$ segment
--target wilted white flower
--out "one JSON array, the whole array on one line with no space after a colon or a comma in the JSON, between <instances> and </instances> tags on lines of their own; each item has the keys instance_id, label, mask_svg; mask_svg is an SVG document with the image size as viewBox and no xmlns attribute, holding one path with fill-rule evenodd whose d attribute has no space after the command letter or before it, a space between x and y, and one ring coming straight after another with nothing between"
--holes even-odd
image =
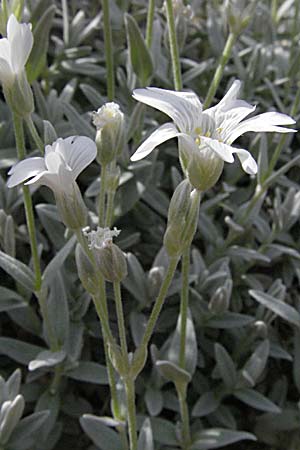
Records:
<instances>
[{"instance_id":1,"label":"wilted white flower","mask_svg":"<svg viewBox=\"0 0 300 450\"><path fill-rule=\"evenodd\" d=\"M245 172L249 174L257 174L257 164L249 152L244 149L236 148L231 145L238 137L248 131L259 132L276 132L287 133L295 130L281 127L277 125L289 125L296 122L287 115L275 112L269 112L244 120L248 115L254 111L255 107L237 98L241 85L240 81L236 80L224 97L217 105L203 111L201 102L194 92L178 92L156 88L135 89L133 94L134 98L165 113L172 119L174 123L165 123L152 133L138 149L131 158L133 162L148 156L159 144L177 136L179 140L180 156L183 169L191 179L193 186L201 190L207 189L215 183L221 174L224 161L231 163L235 160L233 156L236 153ZM201 179L198 186L196 178L198 172Z\"/></svg>"},{"instance_id":2,"label":"wilted white flower","mask_svg":"<svg viewBox=\"0 0 300 450\"><path fill-rule=\"evenodd\" d=\"M85 234L88 238L89 244L89 248L92 249L99 249L103 248L112 243L113 238L118 236L119 235L121 231L116 228L115 226L113 230L111 230L107 227L105 228L97 227L97 231L93 230L88 232L85 232Z\"/></svg>"},{"instance_id":3,"label":"wilted white flower","mask_svg":"<svg viewBox=\"0 0 300 450\"><path fill-rule=\"evenodd\" d=\"M105 103L101 108L94 112L92 117L93 123L97 129L96 135L97 157L98 162L102 165L106 165L111 162L122 152L125 140L125 135L124 116L118 104L113 102Z\"/></svg>"},{"instance_id":4,"label":"wilted white flower","mask_svg":"<svg viewBox=\"0 0 300 450\"><path fill-rule=\"evenodd\" d=\"M22 183L27 180L26 185L36 184L37 185L45 185L52 189L55 195L59 211L65 224L72 229L81 228L85 225L86 211L76 180L79 174L95 159L97 151L95 143L90 138L82 136L74 136L64 139L59 139L51 145L47 145L45 149L45 157L35 157L24 159L13 166L8 173L9 178L7 183L8 187L13 187Z\"/></svg>"},{"instance_id":5,"label":"wilted white flower","mask_svg":"<svg viewBox=\"0 0 300 450\"><path fill-rule=\"evenodd\" d=\"M33 45L33 35L31 31L31 24L20 24L17 20L13 13L9 18L7 25L7 38L2 38L0 41L0 82L7 87L10 87L14 83L15 77L21 75L24 69Z\"/></svg>"}]
</instances>

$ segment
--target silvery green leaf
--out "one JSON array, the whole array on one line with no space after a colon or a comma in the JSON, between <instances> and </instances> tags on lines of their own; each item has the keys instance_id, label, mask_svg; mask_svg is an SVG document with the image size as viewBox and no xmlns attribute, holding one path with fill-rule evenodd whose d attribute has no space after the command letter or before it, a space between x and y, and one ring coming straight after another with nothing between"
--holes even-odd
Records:
<instances>
[{"instance_id":1,"label":"silvery green leaf","mask_svg":"<svg viewBox=\"0 0 300 450\"><path fill-rule=\"evenodd\" d=\"M45 269L43 273L43 281L50 285L54 280L56 276L57 272L59 272L66 259L69 255L73 249L76 242L76 237L74 234L61 249L50 262Z\"/></svg>"},{"instance_id":2,"label":"silvery green leaf","mask_svg":"<svg viewBox=\"0 0 300 450\"><path fill-rule=\"evenodd\" d=\"M269 257L255 250L248 248L242 247L235 245L231 247L230 247L228 251L228 254L233 257L238 257L245 260L246 261L254 261L252 260L259 261L268 263L271 261Z\"/></svg>"},{"instance_id":3,"label":"silvery green leaf","mask_svg":"<svg viewBox=\"0 0 300 450\"><path fill-rule=\"evenodd\" d=\"M147 322L145 315L141 313L135 312L137 311L133 311L130 315L130 322L131 332L135 345L138 347L143 337Z\"/></svg>"},{"instance_id":4,"label":"silvery green leaf","mask_svg":"<svg viewBox=\"0 0 300 450\"><path fill-rule=\"evenodd\" d=\"M43 120L44 130L44 144L47 145L52 145L54 141L56 141L58 137L54 127L48 120Z\"/></svg>"},{"instance_id":5,"label":"silvery green leaf","mask_svg":"<svg viewBox=\"0 0 300 450\"><path fill-rule=\"evenodd\" d=\"M122 283L125 287L142 305L146 303L147 299L147 288L146 275L140 263L136 257L131 253L127 253L126 257L127 261L128 276L124 279Z\"/></svg>"},{"instance_id":6,"label":"silvery green leaf","mask_svg":"<svg viewBox=\"0 0 300 450\"><path fill-rule=\"evenodd\" d=\"M31 371L33 371L40 368L47 367L51 367L55 366L59 364L65 359L66 355L65 351L63 350L53 352L46 350L38 354L34 360L30 361L28 368Z\"/></svg>"},{"instance_id":7,"label":"silvery green leaf","mask_svg":"<svg viewBox=\"0 0 300 450\"><path fill-rule=\"evenodd\" d=\"M31 360L35 359L36 355L45 349L44 348L31 344L12 338L0 337L0 354L5 355L18 362L27 365Z\"/></svg>"},{"instance_id":8,"label":"silvery green leaf","mask_svg":"<svg viewBox=\"0 0 300 450\"><path fill-rule=\"evenodd\" d=\"M272 311L274 313L300 329L300 315L298 311L293 307L274 297L266 293L260 291L254 290L250 290L249 292L251 296L261 304Z\"/></svg>"},{"instance_id":9,"label":"silvery green leaf","mask_svg":"<svg viewBox=\"0 0 300 450\"><path fill-rule=\"evenodd\" d=\"M42 16L40 17L33 30L34 44L29 57L27 65L27 73L28 79L30 83L37 79L46 64L46 56L48 48L49 42L49 34L52 24L53 19L56 11L56 7L54 5L50 5L44 12Z\"/></svg>"},{"instance_id":10,"label":"silvery green leaf","mask_svg":"<svg viewBox=\"0 0 300 450\"><path fill-rule=\"evenodd\" d=\"M0 444L6 444L8 441L12 433L22 416L24 410L25 404L24 399L22 395L18 395L13 401L7 401L8 406L5 411L4 415L2 417L2 410L3 406L2 404L1 412L0 437Z\"/></svg>"},{"instance_id":11,"label":"silvery green leaf","mask_svg":"<svg viewBox=\"0 0 300 450\"><path fill-rule=\"evenodd\" d=\"M192 416L195 417L203 417L217 410L220 404L220 400L216 397L215 393L211 391L207 392L205 392L197 401L194 406L192 410Z\"/></svg>"},{"instance_id":12,"label":"silvery green leaf","mask_svg":"<svg viewBox=\"0 0 300 450\"><path fill-rule=\"evenodd\" d=\"M118 434L113 430L105 425L97 416L90 414L84 414L80 419L80 423L82 427L85 432L94 443L98 447L102 450L120 450L121 446L121 442Z\"/></svg>"},{"instance_id":13,"label":"silvery green leaf","mask_svg":"<svg viewBox=\"0 0 300 450\"><path fill-rule=\"evenodd\" d=\"M152 388L151 386L147 388L145 395L145 402L150 415L152 416L156 416L162 411L163 405L163 398L162 394L161 389L153 387Z\"/></svg>"},{"instance_id":14,"label":"silvery green leaf","mask_svg":"<svg viewBox=\"0 0 300 450\"><path fill-rule=\"evenodd\" d=\"M65 228L61 221L57 211L56 205L42 203L36 205L35 208L37 212L39 219L41 223L45 229L55 249L60 249L65 243L64 234Z\"/></svg>"},{"instance_id":15,"label":"silvery green leaf","mask_svg":"<svg viewBox=\"0 0 300 450\"><path fill-rule=\"evenodd\" d=\"M14 221L11 215L7 215L4 230L3 240L5 253L11 256L11 257L15 257L16 242L15 235L15 228Z\"/></svg>"},{"instance_id":16,"label":"silvery green leaf","mask_svg":"<svg viewBox=\"0 0 300 450\"><path fill-rule=\"evenodd\" d=\"M198 350L195 330L190 309L187 316L186 329L185 356L185 370L192 376L195 371L197 363L197 358ZM171 362L178 364L179 361L181 332L181 316L179 313L176 329L173 335L172 339L167 355L168 355L167 359Z\"/></svg>"},{"instance_id":17,"label":"silvery green leaf","mask_svg":"<svg viewBox=\"0 0 300 450\"><path fill-rule=\"evenodd\" d=\"M181 368L177 365L176 364L169 361L159 360L155 362L155 364L160 374L168 380L173 382L176 384L186 384L190 382L191 378L190 374L185 370Z\"/></svg>"},{"instance_id":18,"label":"silvery green leaf","mask_svg":"<svg viewBox=\"0 0 300 450\"><path fill-rule=\"evenodd\" d=\"M80 361L76 367L66 372L66 376L76 380L97 384L104 385L108 383L107 372L106 367L97 363L88 361Z\"/></svg>"},{"instance_id":19,"label":"silvery green leaf","mask_svg":"<svg viewBox=\"0 0 300 450\"><path fill-rule=\"evenodd\" d=\"M216 343L215 346L215 354L217 365L219 371L223 381L227 388L231 390L233 389L237 381L237 373L235 365L231 357L224 347L220 344Z\"/></svg>"},{"instance_id":20,"label":"silvery green leaf","mask_svg":"<svg viewBox=\"0 0 300 450\"><path fill-rule=\"evenodd\" d=\"M21 380L22 374L20 369L16 369L5 383L6 399L9 400L13 400L19 393L21 384Z\"/></svg>"},{"instance_id":21,"label":"silvery green leaf","mask_svg":"<svg viewBox=\"0 0 300 450\"><path fill-rule=\"evenodd\" d=\"M160 443L160 444L172 446L174 445L177 446L178 442L176 435L176 428L174 424L169 421L165 419L154 417L150 419L152 430L154 440Z\"/></svg>"},{"instance_id":22,"label":"silvery green leaf","mask_svg":"<svg viewBox=\"0 0 300 450\"><path fill-rule=\"evenodd\" d=\"M214 317L208 320L205 324L205 326L212 328L229 329L233 328L246 326L255 321L255 318L249 315L230 312L225 312L219 317Z\"/></svg>"},{"instance_id":23,"label":"silvery green leaf","mask_svg":"<svg viewBox=\"0 0 300 450\"><path fill-rule=\"evenodd\" d=\"M68 300L63 278L60 270L56 272L56 276L52 278L51 286L50 287L47 301L48 305L48 311L49 319L52 325L53 330L57 340L60 345L64 345L65 342L68 336L69 330L70 319L69 308ZM46 332L46 329L43 330ZM49 339L49 336L46 337Z\"/></svg>"},{"instance_id":24,"label":"silvery green leaf","mask_svg":"<svg viewBox=\"0 0 300 450\"><path fill-rule=\"evenodd\" d=\"M19 422L14 430L12 435L7 444L8 450L30 450L33 446L38 438L38 434L49 416L49 411L40 411L32 414L26 417Z\"/></svg>"},{"instance_id":25,"label":"silvery green leaf","mask_svg":"<svg viewBox=\"0 0 300 450\"><path fill-rule=\"evenodd\" d=\"M61 404L61 399L58 393L55 393L49 389L47 389L41 394L36 403L35 412L42 412L46 410L46 407L49 414L47 418L46 417L46 422L44 427L40 431L40 437L42 442L47 441L49 437L49 433L54 429L60 410Z\"/></svg>"},{"instance_id":26,"label":"silvery green leaf","mask_svg":"<svg viewBox=\"0 0 300 450\"><path fill-rule=\"evenodd\" d=\"M33 272L30 268L20 261L8 255L1 251L0 252L0 267L16 280L17 282L21 284L30 291L33 292L35 285L35 280Z\"/></svg>"},{"instance_id":27,"label":"silvery green leaf","mask_svg":"<svg viewBox=\"0 0 300 450\"><path fill-rule=\"evenodd\" d=\"M143 37L139 28L134 18L131 15L127 14L125 16L125 21L127 37L127 42L129 50L130 59L133 70L138 77L140 81L142 86L146 86L148 84L153 73L153 68L152 59Z\"/></svg>"},{"instance_id":28,"label":"silvery green leaf","mask_svg":"<svg viewBox=\"0 0 300 450\"><path fill-rule=\"evenodd\" d=\"M73 106L65 102L62 102L63 110L67 117L70 123L74 128L75 131L76 129L76 134L80 134L81 135L91 137L89 138L94 139L95 135L95 130L77 111Z\"/></svg>"},{"instance_id":29,"label":"silvery green leaf","mask_svg":"<svg viewBox=\"0 0 300 450\"><path fill-rule=\"evenodd\" d=\"M40 336L42 331L42 323L40 318L35 308L27 303L25 308L19 308L13 309L7 312L9 316L18 326L27 331L35 335Z\"/></svg>"},{"instance_id":30,"label":"silvery green leaf","mask_svg":"<svg viewBox=\"0 0 300 450\"><path fill-rule=\"evenodd\" d=\"M253 386L254 386L265 368L268 358L269 354L270 344L267 339L260 344L258 346L250 357L247 361L242 370L242 376Z\"/></svg>"},{"instance_id":31,"label":"silvery green leaf","mask_svg":"<svg viewBox=\"0 0 300 450\"><path fill-rule=\"evenodd\" d=\"M138 444L137 450L154 450L153 434L152 432L151 423L148 417L143 423L139 433Z\"/></svg>"},{"instance_id":32,"label":"silvery green leaf","mask_svg":"<svg viewBox=\"0 0 300 450\"><path fill-rule=\"evenodd\" d=\"M105 98L101 96L98 91L88 84L82 83L79 86L83 93L90 102L92 106L96 109L97 109L102 106L105 102Z\"/></svg>"},{"instance_id":33,"label":"silvery green leaf","mask_svg":"<svg viewBox=\"0 0 300 450\"><path fill-rule=\"evenodd\" d=\"M191 450L206 450L219 448L224 446L245 440L250 440L255 441L258 439L251 433L240 431L236 431L219 428L212 428L199 432L197 435L196 441L191 445Z\"/></svg>"},{"instance_id":34,"label":"silvery green leaf","mask_svg":"<svg viewBox=\"0 0 300 450\"><path fill-rule=\"evenodd\" d=\"M12 310L18 308L23 308L27 306L27 304L24 300L22 296L16 292L7 288L0 286L0 312Z\"/></svg>"},{"instance_id":35,"label":"silvery green leaf","mask_svg":"<svg viewBox=\"0 0 300 450\"><path fill-rule=\"evenodd\" d=\"M240 390L234 392L234 396L243 402L259 410L267 412L276 413L281 412L281 409L274 403L266 397L259 392L252 389L247 388Z\"/></svg>"}]
</instances>

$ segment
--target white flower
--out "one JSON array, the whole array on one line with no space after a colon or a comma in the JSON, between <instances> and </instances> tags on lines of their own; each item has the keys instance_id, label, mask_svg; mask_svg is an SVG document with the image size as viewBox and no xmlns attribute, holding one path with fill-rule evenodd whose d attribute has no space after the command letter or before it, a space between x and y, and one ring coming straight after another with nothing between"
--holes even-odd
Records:
<instances>
[{"instance_id":1,"label":"white flower","mask_svg":"<svg viewBox=\"0 0 300 450\"><path fill-rule=\"evenodd\" d=\"M0 39L0 80L3 85L9 87L13 84L15 77L19 75L23 72L33 45L33 35L31 31L31 24L20 24L12 13L9 18L7 25L7 38Z\"/></svg>"},{"instance_id":2,"label":"white flower","mask_svg":"<svg viewBox=\"0 0 300 450\"><path fill-rule=\"evenodd\" d=\"M93 112L92 120L97 129L101 129L102 128L106 125L112 123L118 122L123 119L123 113L122 113L118 104L114 102L108 102L96 111Z\"/></svg>"},{"instance_id":3,"label":"white flower","mask_svg":"<svg viewBox=\"0 0 300 450\"><path fill-rule=\"evenodd\" d=\"M202 159L211 163L212 157L216 160L232 163L234 159L233 155L236 153L246 174L257 174L257 165L250 153L246 150L230 146L238 137L248 131L259 132L277 132L286 133L296 131L289 128L280 127L277 125L289 125L296 122L287 115L275 112L269 112L244 120L248 115L254 111L256 107L236 98L240 89L241 82L236 80L224 97L216 106L203 111L201 103L196 94L192 92L178 92L156 88L135 89L133 94L134 98L165 113L172 119L174 123L165 123L152 133L138 149L131 158L132 161L137 161L147 156L160 144L174 137L178 137L181 145L194 155L200 154Z\"/></svg>"},{"instance_id":4,"label":"white flower","mask_svg":"<svg viewBox=\"0 0 300 450\"><path fill-rule=\"evenodd\" d=\"M90 138L82 136L75 136L64 139L60 138L51 145L47 145L45 149L45 157L35 157L24 159L13 166L8 173L9 177L7 184L9 188L20 184L29 179L30 180L23 184L27 185L34 184L47 186L55 192L65 191L65 193L72 192L72 186L79 174L95 159L97 151L95 143Z\"/></svg>"},{"instance_id":5,"label":"white flower","mask_svg":"<svg viewBox=\"0 0 300 450\"><path fill-rule=\"evenodd\" d=\"M98 250L106 247L112 243L113 238L118 236L119 235L121 231L116 228L115 226L113 230L108 229L110 228L105 228L97 227L96 231L93 230L89 232L85 232L85 234L88 238L89 244L89 248Z\"/></svg>"}]
</instances>

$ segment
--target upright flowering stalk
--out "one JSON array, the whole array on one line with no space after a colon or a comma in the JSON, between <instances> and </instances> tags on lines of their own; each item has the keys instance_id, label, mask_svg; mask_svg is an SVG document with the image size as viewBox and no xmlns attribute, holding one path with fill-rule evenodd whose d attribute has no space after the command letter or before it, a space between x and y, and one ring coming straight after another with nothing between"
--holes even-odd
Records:
<instances>
[{"instance_id":1,"label":"upright flowering stalk","mask_svg":"<svg viewBox=\"0 0 300 450\"><path fill-rule=\"evenodd\" d=\"M7 38L0 39L0 80L2 84L5 95L10 105L14 112L21 116L25 116L31 113L34 107L32 92L25 73L25 66L31 51L33 44L33 36L31 30L31 24L20 24L12 13L7 23Z\"/></svg>"},{"instance_id":2,"label":"upright flowering stalk","mask_svg":"<svg viewBox=\"0 0 300 450\"><path fill-rule=\"evenodd\" d=\"M286 133L296 131L289 128L280 127L279 125L289 125L296 122L287 115L275 112L269 112L244 120L248 115L254 111L255 107L237 98L241 85L240 81L236 80L224 97L216 106L203 110L201 102L194 92L177 92L155 88L138 89L134 91L134 98L167 114L173 121L164 124L154 131L138 149L131 158L134 162L148 156L159 144L178 136L179 146L179 156L183 171L193 186L200 191L204 191L210 188L218 181L223 169L224 161L230 163L234 162L234 153L238 156L244 171L249 174L254 175L257 171L257 164L249 152L244 149L233 147L233 142L239 137L248 131L257 132L275 132Z\"/></svg>"},{"instance_id":3,"label":"upright flowering stalk","mask_svg":"<svg viewBox=\"0 0 300 450\"><path fill-rule=\"evenodd\" d=\"M95 159L97 151L95 143L89 138L81 136L75 136L64 139L59 139L51 145L47 145L45 149L45 157L35 157L22 160L12 167L9 172L8 187L13 187L26 181L25 185L45 185L52 189L56 199L58 209L63 220L66 226L72 229L78 229L86 226L86 216L87 212L75 178Z\"/></svg>"}]
</instances>

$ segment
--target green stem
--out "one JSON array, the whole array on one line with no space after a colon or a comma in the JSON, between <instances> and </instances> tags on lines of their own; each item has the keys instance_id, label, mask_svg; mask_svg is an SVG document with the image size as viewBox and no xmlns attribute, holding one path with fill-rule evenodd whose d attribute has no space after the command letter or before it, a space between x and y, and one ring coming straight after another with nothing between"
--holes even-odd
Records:
<instances>
[{"instance_id":1,"label":"green stem","mask_svg":"<svg viewBox=\"0 0 300 450\"><path fill-rule=\"evenodd\" d=\"M23 191L25 211L27 225L31 249L31 251L35 276L35 287L36 291L40 291L42 282L40 262L35 228L33 208L32 201L30 193L28 186L23 186ZM20 160L24 159L25 155L25 146L23 125L22 118L21 118L13 113L13 121L16 144L18 159Z\"/></svg>"},{"instance_id":2,"label":"green stem","mask_svg":"<svg viewBox=\"0 0 300 450\"><path fill-rule=\"evenodd\" d=\"M229 34L224 48L212 81L203 106L203 110L209 108L219 86L223 73L225 67L231 55L232 49L237 37L235 33L230 32Z\"/></svg>"},{"instance_id":3,"label":"green stem","mask_svg":"<svg viewBox=\"0 0 300 450\"><path fill-rule=\"evenodd\" d=\"M102 165L101 170L100 186L99 203L99 226L103 228L105 221L105 205L106 189L107 169L107 165Z\"/></svg>"},{"instance_id":4,"label":"green stem","mask_svg":"<svg viewBox=\"0 0 300 450\"><path fill-rule=\"evenodd\" d=\"M186 340L187 317L188 313L189 293L189 280L190 258L190 246L188 246L183 255L182 260L182 265L181 269L182 277L181 298L180 309L180 341L179 362L179 366L185 370L185 362Z\"/></svg>"},{"instance_id":5,"label":"green stem","mask_svg":"<svg viewBox=\"0 0 300 450\"><path fill-rule=\"evenodd\" d=\"M26 124L33 139L38 149L40 150L41 154L44 154L44 147L45 149L44 143L40 137L37 131L34 123L30 114L25 118Z\"/></svg>"},{"instance_id":6,"label":"green stem","mask_svg":"<svg viewBox=\"0 0 300 450\"><path fill-rule=\"evenodd\" d=\"M102 0L103 13L104 27L104 33L105 53L107 72L107 96L109 101L113 100L115 95L115 91L114 68L113 54L112 43L112 36L110 24L110 20L109 1L107 0Z\"/></svg>"},{"instance_id":7,"label":"green stem","mask_svg":"<svg viewBox=\"0 0 300 450\"><path fill-rule=\"evenodd\" d=\"M141 342L140 347L147 348L148 344L150 340L156 324L161 310L163 306L168 290L173 278L178 262L179 257L174 257L170 259L168 269L156 300L149 319Z\"/></svg>"},{"instance_id":8,"label":"green stem","mask_svg":"<svg viewBox=\"0 0 300 450\"><path fill-rule=\"evenodd\" d=\"M173 74L175 89L178 91L182 89L182 84L181 71L179 53L176 33L174 15L173 8L173 4L172 0L166 0L166 4L167 18L169 34L169 39L171 55L172 62Z\"/></svg>"},{"instance_id":9,"label":"green stem","mask_svg":"<svg viewBox=\"0 0 300 450\"><path fill-rule=\"evenodd\" d=\"M105 221L105 227L111 227L113 221L114 209L114 200L116 192L115 190L111 191L108 191L107 198L106 218Z\"/></svg>"},{"instance_id":10,"label":"green stem","mask_svg":"<svg viewBox=\"0 0 300 450\"><path fill-rule=\"evenodd\" d=\"M122 304L121 293L120 282L114 282L113 284L115 303L116 305L117 319L121 348L124 360L128 362L128 353L126 337L126 332L124 318L123 306Z\"/></svg>"},{"instance_id":11,"label":"green stem","mask_svg":"<svg viewBox=\"0 0 300 450\"><path fill-rule=\"evenodd\" d=\"M127 401L128 426L128 431L130 443L130 450L137 450L137 437L136 416L135 393L135 389L134 380L129 378L125 380L125 386Z\"/></svg>"},{"instance_id":12,"label":"green stem","mask_svg":"<svg viewBox=\"0 0 300 450\"><path fill-rule=\"evenodd\" d=\"M148 5L147 21L146 28L146 44L148 49L151 47L153 34L153 26L155 7L155 0L149 0Z\"/></svg>"},{"instance_id":13,"label":"green stem","mask_svg":"<svg viewBox=\"0 0 300 450\"><path fill-rule=\"evenodd\" d=\"M189 450L191 443L191 438L189 420L189 414L188 407L186 399L186 395L187 385L183 385L185 386L176 386L179 401L182 426L182 449L185 450Z\"/></svg>"}]
</instances>

